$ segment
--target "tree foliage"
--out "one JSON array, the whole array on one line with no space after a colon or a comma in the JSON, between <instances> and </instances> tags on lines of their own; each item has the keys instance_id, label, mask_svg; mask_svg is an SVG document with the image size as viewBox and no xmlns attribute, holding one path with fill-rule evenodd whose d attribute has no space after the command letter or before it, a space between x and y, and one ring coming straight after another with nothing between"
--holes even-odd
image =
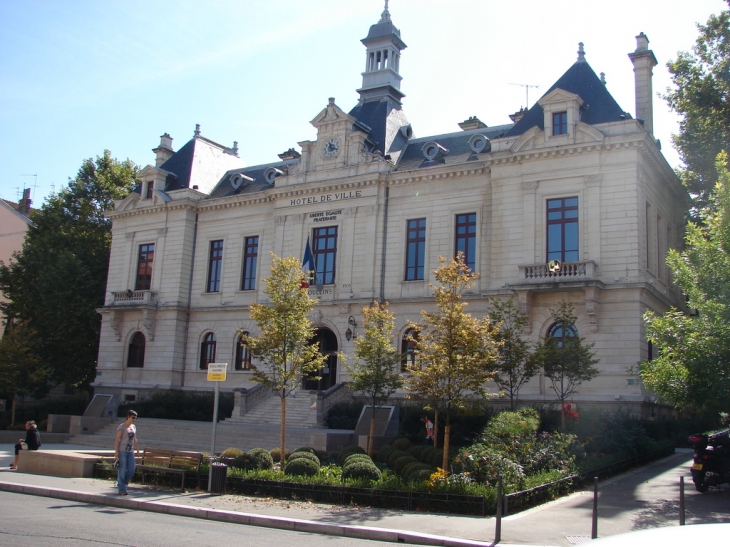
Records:
<instances>
[{"instance_id":1,"label":"tree foliage","mask_svg":"<svg viewBox=\"0 0 730 547\"><path fill-rule=\"evenodd\" d=\"M594 343L587 344L577 331L572 331L576 321L573 304L564 301L556 308L550 308L554 323L561 326L564 334L561 338L553 337L549 331L538 345L535 354L537 363L544 368L545 376L551 381L551 386L562 406L574 394L582 383L589 381L599 374L599 370L593 366L599 362L592 350Z\"/></svg>"},{"instance_id":2,"label":"tree foliage","mask_svg":"<svg viewBox=\"0 0 730 547\"><path fill-rule=\"evenodd\" d=\"M252 356L260 361L261 365L252 364L252 380L274 391L281 399L280 443L281 455L285 454L286 426L286 398L299 387L304 377L315 373L323 367L327 356L320 354L318 344L310 342L316 333L308 317L317 301L309 297L306 288L302 288L302 263L294 257L279 258L272 253L271 273L264 281L269 304L251 304L250 309L251 318L257 323L260 334L255 336L246 335L245 339Z\"/></svg>"},{"instance_id":3,"label":"tree foliage","mask_svg":"<svg viewBox=\"0 0 730 547\"><path fill-rule=\"evenodd\" d=\"M410 375L408 387L415 398L433 403L445 416L443 468L448 470L450 423L452 410L466 407L470 397L477 393L486 396L485 385L494 375L493 371L497 357L496 328L488 317L477 319L464 311L467 303L462 300L462 293L475 284L478 274L471 272L463 260L463 254L459 253L456 259L439 258L441 265L434 273L438 286L432 285L437 311L433 312L421 311L422 322L409 326L419 333L417 359L409 368Z\"/></svg>"},{"instance_id":4,"label":"tree foliage","mask_svg":"<svg viewBox=\"0 0 730 547\"><path fill-rule=\"evenodd\" d=\"M730 105L728 101L730 89L730 11L726 10L717 15L712 15L705 25L698 24L699 35L692 52L679 52L677 59L667 64L675 87L668 90L664 97L672 109L682 116L679 126L679 133L673 136L673 141L685 166L681 171L683 181L690 192L695 196L700 207L705 205L716 181L715 159L720 151L730 149Z\"/></svg>"},{"instance_id":5,"label":"tree foliage","mask_svg":"<svg viewBox=\"0 0 730 547\"><path fill-rule=\"evenodd\" d=\"M368 455L372 458L375 423L375 414L403 384L403 380L400 370L401 355L393 344L394 316L388 309L388 303L373 302L370 306L363 307L364 325L364 334L355 340L355 361L349 372L352 378L350 384L353 389L364 394L373 411L371 416Z\"/></svg>"},{"instance_id":6,"label":"tree foliage","mask_svg":"<svg viewBox=\"0 0 730 547\"><path fill-rule=\"evenodd\" d=\"M505 301L496 299L492 301L494 308L491 314L492 319L498 326L496 341L500 344L497 349L498 355L495 366L496 374L494 380L510 399L510 408L514 410L520 389L528 381L538 373L540 366L535 360L530 343L522 337L522 332L527 322L527 317L515 306L513 297Z\"/></svg>"},{"instance_id":7,"label":"tree foliage","mask_svg":"<svg viewBox=\"0 0 730 547\"><path fill-rule=\"evenodd\" d=\"M689 315L675 309L661 316L647 311L644 318L647 326L647 337L660 354L654 360L640 363L640 374L646 386L652 389L665 401L687 410L714 412L727 409L730 405L730 304L730 173L727 167L727 154L721 153L717 161L718 182L707 206L701 210L702 226L688 223L684 252L670 250L666 261L673 274L673 280L687 296L687 307L695 312Z\"/></svg>"},{"instance_id":8,"label":"tree foliage","mask_svg":"<svg viewBox=\"0 0 730 547\"><path fill-rule=\"evenodd\" d=\"M130 161L117 161L107 149L103 155L84 161L75 179L70 180L67 187L50 196L40 209L33 212L22 250L14 254L9 264L0 264L0 290L10 300L1 307L9 321L19 321L30 330L35 354L50 367L52 382L84 387L94 378L101 320L95 309L104 304L111 239L110 221L103 214L113 208L113 202L126 196L137 184L137 167Z\"/></svg>"}]
</instances>

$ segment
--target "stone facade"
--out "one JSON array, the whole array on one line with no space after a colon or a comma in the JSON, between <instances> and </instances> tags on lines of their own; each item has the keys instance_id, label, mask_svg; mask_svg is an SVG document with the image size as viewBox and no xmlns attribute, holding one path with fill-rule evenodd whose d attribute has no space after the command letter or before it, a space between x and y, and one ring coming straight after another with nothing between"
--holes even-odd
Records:
<instances>
[{"instance_id":1,"label":"stone facade","mask_svg":"<svg viewBox=\"0 0 730 547\"><path fill-rule=\"evenodd\" d=\"M32 223L30 219L31 208L30 189L24 189L22 198L19 203L15 203L0 199L0 262L6 264L10 263L13 253L21 251L28 228ZM5 318L3 314L0 314L0 338L2 338L5 327ZM0 302L5 302L7 301L1 292L0 295Z\"/></svg>"},{"instance_id":2,"label":"stone facade","mask_svg":"<svg viewBox=\"0 0 730 547\"><path fill-rule=\"evenodd\" d=\"M320 298L312 317L328 349L351 354L355 347L346 330L359 334L363 307L374 299L387 300L396 315L399 347L407 324L433 305L430 284L440 256L451 257L464 247L480 276L477 286L466 295L472 315L489 314L489 299L514 296L529 319L524 335L536 343L554 323L549 309L566 299L576 307L578 332L595 345L601 374L581 387L574 399L578 403L621 407L649 414L653 401L631 369L638 361L651 357L640 317L647 309L661 313L683 302L662 259L668 249L681 246L688 197L651 134L651 120L639 120L620 110L579 50L579 59L532 108L512 116L516 123L489 127L475 118L460 124L464 131L416 139L401 107L399 61L404 45L386 10L364 41L368 59L360 101L348 114L332 100L313 120L318 139L299 143L301 154L289 149L276 163L242 167L236 151L202 137L199 132L176 153L169 135L163 135L155 165L142 170L142 185L111 211L113 237L106 301L104 307L96 392L129 399L160 389L211 389L201 360L214 335L214 361L230 363L225 390L253 387L243 353L239 370L235 370L239 331L258 332L247 311L250 303L265 302L263 278L269 273L270 254L303 258L308 241L321 264L309 293ZM630 53L641 89L650 88L651 68L645 35L637 36L637 52ZM537 376L519 392L524 402L555 401L545 377ZM306 389L326 389L348 379L345 368L332 357L321 382ZM637 112L651 113L651 94L637 91ZM561 269L551 273L547 262L558 256ZM139 340L144 340L143 357L139 362ZM566 217L556 224L555 210Z\"/></svg>"}]
</instances>

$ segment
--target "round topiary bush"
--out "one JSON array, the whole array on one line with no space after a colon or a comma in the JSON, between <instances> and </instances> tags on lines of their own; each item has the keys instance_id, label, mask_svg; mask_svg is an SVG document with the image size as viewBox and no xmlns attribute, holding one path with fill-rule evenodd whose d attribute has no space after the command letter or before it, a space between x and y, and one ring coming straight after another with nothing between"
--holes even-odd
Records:
<instances>
[{"instance_id":1,"label":"round topiary bush","mask_svg":"<svg viewBox=\"0 0 730 547\"><path fill-rule=\"evenodd\" d=\"M376 455L376 461L383 463L387 463L388 457L395 449L390 445L385 445L379 449Z\"/></svg>"},{"instance_id":2,"label":"round topiary bush","mask_svg":"<svg viewBox=\"0 0 730 547\"><path fill-rule=\"evenodd\" d=\"M287 475L314 476L319 472L320 467L317 462L307 458L300 457L287 461L285 468L285 472Z\"/></svg>"},{"instance_id":3,"label":"round topiary bush","mask_svg":"<svg viewBox=\"0 0 730 547\"><path fill-rule=\"evenodd\" d=\"M374 464L362 461L355 461L342 469L342 479L366 479L372 482L373 481L382 480L382 475L379 469Z\"/></svg>"},{"instance_id":4,"label":"round topiary bush","mask_svg":"<svg viewBox=\"0 0 730 547\"><path fill-rule=\"evenodd\" d=\"M280 455L281 451L280 447L277 447L270 450L270 454L272 458L272 459L275 463L279 463L280 461ZM290 453L286 450L285 456L285 460L289 457Z\"/></svg>"},{"instance_id":5,"label":"round topiary bush","mask_svg":"<svg viewBox=\"0 0 730 547\"><path fill-rule=\"evenodd\" d=\"M428 463L433 454L438 453L438 449L432 446L427 446L421 453L418 457L419 460L424 463Z\"/></svg>"},{"instance_id":6,"label":"round topiary bush","mask_svg":"<svg viewBox=\"0 0 730 547\"><path fill-rule=\"evenodd\" d=\"M427 463L435 467L442 467L443 463L443 449L436 449L436 451L432 453L424 463Z\"/></svg>"},{"instance_id":7,"label":"round topiary bush","mask_svg":"<svg viewBox=\"0 0 730 547\"><path fill-rule=\"evenodd\" d=\"M412 472L407 479L407 482L413 482L420 483L430 479L431 475L435 472L435 469L431 468L429 469L419 469Z\"/></svg>"},{"instance_id":8,"label":"round topiary bush","mask_svg":"<svg viewBox=\"0 0 730 547\"><path fill-rule=\"evenodd\" d=\"M361 454L357 453L355 454L350 454L344 461L342 467L344 467L353 462L358 461L365 461L370 463L374 463L372 459L365 454Z\"/></svg>"},{"instance_id":9,"label":"round topiary bush","mask_svg":"<svg viewBox=\"0 0 730 547\"><path fill-rule=\"evenodd\" d=\"M243 453L235 457L229 466L236 469L248 470L252 470L257 469L257 461L254 457L247 453Z\"/></svg>"},{"instance_id":10,"label":"round topiary bush","mask_svg":"<svg viewBox=\"0 0 730 547\"><path fill-rule=\"evenodd\" d=\"M312 454L317 455L317 451L313 448L309 447L302 447L295 449L292 453L292 454L300 452L307 452Z\"/></svg>"},{"instance_id":11,"label":"round topiary bush","mask_svg":"<svg viewBox=\"0 0 730 547\"><path fill-rule=\"evenodd\" d=\"M356 445L352 445L346 447L339 453L338 460L339 465L342 465L347 457L348 456L355 453L363 454L367 453L362 448Z\"/></svg>"},{"instance_id":12,"label":"round topiary bush","mask_svg":"<svg viewBox=\"0 0 730 547\"><path fill-rule=\"evenodd\" d=\"M437 472L435 468L426 464L419 462L414 462L406 465L401 471L400 476L406 481L408 481L410 476L416 471L424 469L428 470L432 473Z\"/></svg>"},{"instance_id":13,"label":"round topiary bush","mask_svg":"<svg viewBox=\"0 0 730 547\"><path fill-rule=\"evenodd\" d=\"M256 464L258 469L267 470L272 468L274 463L271 455L268 450L261 448L254 448L247 453L256 460Z\"/></svg>"},{"instance_id":14,"label":"round topiary bush","mask_svg":"<svg viewBox=\"0 0 730 547\"><path fill-rule=\"evenodd\" d=\"M396 460L392 468L396 473L400 475L405 466L411 463L421 463L417 459L412 456L406 454L406 455L402 456Z\"/></svg>"},{"instance_id":15,"label":"round topiary bush","mask_svg":"<svg viewBox=\"0 0 730 547\"><path fill-rule=\"evenodd\" d=\"M221 457L224 458L235 458L241 455L245 452L239 449L234 447L230 447L221 452Z\"/></svg>"},{"instance_id":16,"label":"round topiary bush","mask_svg":"<svg viewBox=\"0 0 730 547\"><path fill-rule=\"evenodd\" d=\"M309 452L298 452L294 451L289 457L287 461L289 462L298 459L306 459L310 460L314 462L320 467L320 461L318 457L314 454Z\"/></svg>"},{"instance_id":17,"label":"round topiary bush","mask_svg":"<svg viewBox=\"0 0 730 547\"><path fill-rule=\"evenodd\" d=\"M400 439L396 439L393 443L393 447L397 449L405 451L412 446L412 445L411 441L406 438L398 438Z\"/></svg>"},{"instance_id":18,"label":"round topiary bush","mask_svg":"<svg viewBox=\"0 0 730 547\"><path fill-rule=\"evenodd\" d=\"M407 456L407 452L398 449L394 449L389 456L387 462L388 466L392 469L394 469L395 463L400 457Z\"/></svg>"},{"instance_id":19,"label":"round topiary bush","mask_svg":"<svg viewBox=\"0 0 730 547\"><path fill-rule=\"evenodd\" d=\"M420 460L421 458L421 454L425 451L432 447L428 445L414 445L407 449L407 453L415 457Z\"/></svg>"}]
</instances>

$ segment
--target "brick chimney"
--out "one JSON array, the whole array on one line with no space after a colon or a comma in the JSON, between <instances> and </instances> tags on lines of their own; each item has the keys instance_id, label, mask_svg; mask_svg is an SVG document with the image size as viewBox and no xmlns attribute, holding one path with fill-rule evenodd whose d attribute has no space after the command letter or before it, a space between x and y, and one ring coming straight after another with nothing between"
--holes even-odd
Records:
<instances>
[{"instance_id":1,"label":"brick chimney","mask_svg":"<svg viewBox=\"0 0 730 547\"><path fill-rule=\"evenodd\" d=\"M32 201L30 197L31 188L27 188L23 190L23 198L19 201L18 206L18 211L26 216L30 216Z\"/></svg>"},{"instance_id":2,"label":"brick chimney","mask_svg":"<svg viewBox=\"0 0 730 547\"><path fill-rule=\"evenodd\" d=\"M649 40L643 32L636 36L637 46L636 50L628 55L634 65L635 79L635 97L636 109L635 114L638 119L643 120L644 128L648 133L653 135L653 94L652 83L653 67L658 64L653 52L648 48Z\"/></svg>"},{"instance_id":3,"label":"brick chimney","mask_svg":"<svg viewBox=\"0 0 730 547\"><path fill-rule=\"evenodd\" d=\"M174 155L174 151L172 147L172 138L167 132L160 137L160 144L158 147L152 150L156 155L156 167L159 167L163 164L170 158Z\"/></svg>"}]
</instances>

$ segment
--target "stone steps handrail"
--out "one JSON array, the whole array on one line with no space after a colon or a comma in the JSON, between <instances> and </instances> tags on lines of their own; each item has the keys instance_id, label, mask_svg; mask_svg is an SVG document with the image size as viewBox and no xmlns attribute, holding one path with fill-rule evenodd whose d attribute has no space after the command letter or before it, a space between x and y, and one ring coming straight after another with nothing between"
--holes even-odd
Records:
<instances>
[{"instance_id":1,"label":"stone steps handrail","mask_svg":"<svg viewBox=\"0 0 730 547\"><path fill-rule=\"evenodd\" d=\"M324 391L313 392L313 401L316 405L316 409L317 415L316 422L318 426L324 426L326 422L328 412L335 404L344 400L350 399L353 393L347 383L342 382L336 384Z\"/></svg>"},{"instance_id":2,"label":"stone steps handrail","mask_svg":"<svg viewBox=\"0 0 730 547\"><path fill-rule=\"evenodd\" d=\"M271 391L265 388L263 384L257 384L251 388L234 388L234 407L231 418L238 418L242 417L256 406L272 395Z\"/></svg>"}]
</instances>

